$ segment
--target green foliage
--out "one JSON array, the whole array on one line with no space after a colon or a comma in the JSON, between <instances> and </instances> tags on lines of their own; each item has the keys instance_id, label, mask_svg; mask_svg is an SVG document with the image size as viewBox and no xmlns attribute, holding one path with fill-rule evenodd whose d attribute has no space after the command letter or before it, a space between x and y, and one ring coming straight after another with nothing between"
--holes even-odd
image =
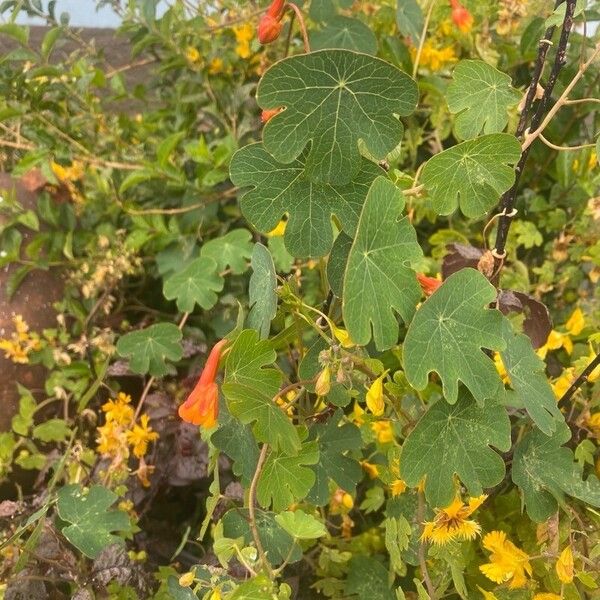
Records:
<instances>
[{"instance_id":1,"label":"green foliage","mask_svg":"<svg viewBox=\"0 0 600 600\"><path fill-rule=\"evenodd\" d=\"M253 272L249 285L249 300L250 310L247 321L248 326L258 331L262 339L268 337L271 322L275 316L277 308L276 277L275 267L270 253L262 244L256 243L253 251L251 265Z\"/></svg>"},{"instance_id":2,"label":"green foliage","mask_svg":"<svg viewBox=\"0 0 600 600\"><path fill-rule=\"evenodd\" d=\"M286 511L275 516L276 522L295 539L314 539L322 536L327 535L327 531L322 523L310 514L307 514L300 510L294 512Z\"/></svg>"},{"instance_id":3,"label":"green foliage","mask_svg":"<svg viewBox=\"0 0 600 600\"><path fill-rule=\"evenodd\" d=\"M312 34L310 39L311 47L315 50L320 50L330 48L336 48L349 50L371 54L375 54L377 50L377 40L370 28L359 20L342 16L338 16L328 20L324 28L321 30Z\"/></svg>"}]
</instances>

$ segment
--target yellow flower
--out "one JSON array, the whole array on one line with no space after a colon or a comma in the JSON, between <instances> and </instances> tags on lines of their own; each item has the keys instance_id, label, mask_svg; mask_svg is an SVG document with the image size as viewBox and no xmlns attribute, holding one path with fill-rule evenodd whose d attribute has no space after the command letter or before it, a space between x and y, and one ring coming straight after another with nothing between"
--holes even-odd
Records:
<instances>
[{"instance_id":1,"label":"yellow flower","mask_svg":"<svg viewBox=\"0 0 600 600\"><path fill-rule=\"evenodd\" d=\"M510 383L510 378L507 372L504 364L499 353L495 352L494 355L494 363L497 371L501 378L504 383Z\"/></svg>"},{"instance_id":2,"label":"yellow flower","mask_svg":"<svg viewBox=\"0 0 600 600\"><path fill-rule=\"evenodd\" d=\"M562 600L562 597L556 594L552 593L538 593L533 596L533 600Z\"/></svg>"},{"instance_id":3,"label":"yellow flower","mask_svg":"<svg viewBox=\"0 0 600 600\"><path fill-rule=\"evenodd\" d=\"M372 383L366 395L366 403L369 410L376 416L381 416L384 412L385 405L384 402L383 383L383 379L386 375L388 371L385 371Z\"/></svg>"},{"instance_id":4,"label":"yellow flower","mask_svg":"<svg viewBox=\"0 0 600 600\"><path fill-rule=\"evenodd\" d=\"M96 439L97 445L97 450L101 455L114 457L127 454L126 437L125 433L116 421L109 421L104 425L98 428L99 437Z\"/></svg>"},{"instance_id":5,"label":"yellow flower","mask_svg":"<svg viewBox=\"0 0 600 600\"><path fill-rule=\"evenodd\" d=\"M210 600L221 600L221 592L219 588L217 588L213 590L209 599Z\"/></svg>"},{"instance_id":6,"label":"yellow flower","mask_svg":"<svg viewBox=\"0 0 600 600\"><path fill-rule=\"evenodd\" d=\"M390 488L392 496L395 497L402 494L407 488L405 481L401 479L396 479L390 484Z\"/></svg>"},{"instance_id":7,"label":"yellow flower","mask_svg":"<svg viewBox=\"0 0 600 600\"><path fill-rule=\"evenodd\" d=\"M490 552L490 562L479 567L482 573L489 579L499 584L510 581L509 588L513 589L525 586L527 581L527 575L531 576L532 570L529 560L529 556L506 538L506 533L502 531L492 531L483 538L483 547Z\"/></svg>"},{"instance_id":8,"label":"yellow flower","mask_svg":"<svg viewBox=\"0 0 600 600\"><path fill-rule=\"evenodd\" d=\"M340 343L343 348L351 348L355 346L355 344L352 340L347 330L338 327L334 324L332 324L332 330L335 336Z\"/></svg>"},{"instance_id":9,"label":"yellow flower","mask_svg":"<svg viewBox=\"0 0 600 600\"><path fill-rule=\"evenodd\" d=\"M148 424L149 418L147 414L143 414L140 419L140 425L136 424L131 431L128 431L126 435L128 443L132 446L133 453L136 457L141 458L146 454L149 443L158 439L158 433L154 432Z\"/></svg>"},{"instance_id":10,"label":"yellow flower","mask_svg":"<svg viewBox=\"0 0 600 600\"><path fill-rule=\"evenodd\" d=\"M375 434L379 443L383 444L391 442L394 440L394 435L392 425L390 421L385 421L376 421L371 424L371 429Z\"/></svg>"},{"instance_id":11,"label":"yellow flower","mask_svg":"<svg viewBox=\"0 0 600 600\"><path fill-rule=\"evenodd\" d=\"M429 541L437 545L442 545L455 540L467 540L474 539L479 533L481 529L477 521L467 519L485 500L487 496L483 495L475 498L470 498L466 505L458 496L448 507L441 509L436 509L436 513L433 521L424 523L424 527L421 539L425 541Z\"/></svg>"},{"instance_id":12,"label":"yellow flower","mask_svg":"<svg viewBox=\"0 0 600 600\"><path fill-rule=\"evenodd\" d=\"M331 498L329 507L331 514L342 514L347 512L353 508L354 504L353 499L351 495L339 487L334 493Z\"/></svg>"},{"instance_id":13,"label":"yellow flower","mask_svg":"<svg viewBox=\"0 0 600 600\"><path fill-rule=\"evenodd\" d=\"M321 372L316 382L315 389L316 393L320 396L324 396L328 394L330 390L331 386L331 370L327 365Z\"/></svg>"},{"instance_id":14,"label":"yellow flower","mask_svg":"<svg viewBox=\"0 0 600 600\"><path fill-rule=\"evenodd\" d=\"M577 336L583 329L585 325L585 321L583 313L580 308L576 308L567 321L565 327L570 335Z\"/></svg>"},{"instance_id":15,"label":"yellow flower","mask_svg":"<svg viewBox=\"0 0 600 600\"><path fill-rule=\"evenodd\" d=\"M377 465L374 464L367 461L361 461L360 463L362 467L372 480L379 476L379 471Z\"/></svg>"},{"instance_id":16,"label":"yellow flower","mask_svg":"<svg viewBox=\"0 0 600 600\"><path fill-rule=\"evenodd\" d=\"M192 46L188 46L185 51L185 56L187 60L191 63L196 63L200 61L200 53L196 48Z\"/></svg>"},{"instance_id":17,"label":"yellow flower","mask_svg":"<svg viewBox=\"0 0 600 600\"><path fill-rule=\"evenodd\" d=\"M561 553L556 563L555 568L558 577L561 582L567 584L572 582L574 577L574 560L572 551L570 546L567 546Z\"/></svg>"},{"instance_id":18,"label":"yellow flower","mask_svg":"<svg viewBox=\"0 0 600 600\"><path fill-rule=\"evenodd\" d=\"M107 422L114 422L120 425L126 426L130 424L134 414L133 408L129 405L131 401L131 397L128 395L120 392L115 400L109 398L109 401L102 405L101 409L105 414Z\"/></svg>"},{"instance_id":19,"label":"yellow flower","mask_svg":"<svg viewBox=\"0 0 600 600\"><path fill-rule=\"evenodd\" d=\"M364 421L364 416L365 412L362 408L357 401L355 401L353 411L350 416L353 422L359 425L362 425Z\"/></svg>"},{"instance_id":20,"label":"yellow flower","mask_svg":"<svg viewBox=\"0 0 600 600\"><path fill-rule=\"evenodd\" d=\"M491 592L485 590L479 586L477 586L477 587L483 596L485 600L498 600L496 596Z\"/></svg>"},{"instance_id":21,"label":"yellow flower","mask_svg":"<svg viewBox=\"0 0 600 600\"><path fill-rule=\"evenodd\" d=\"M223 72L224 64L222 59L217 57L212 59L209 65L209 69L208 70L210 75L216 75L222 72Z\"/></svg>"},{"instance_id":22,"label":"yellow flower","mask_svg":"<svg viewBox=\"0 0 600 600\"><path fill-rule=\"evenodd\" d=\"M286 220L282 219L274 229L267 233L267 237L280 237L284 235L286 228L287 224Z\"/></svg>"},{"instance_id":23,"label":"yellow flower","mask_svg":"<svg viewBox=\"0 0 600 600\"><path fill-rule=\"evenodd\" d=\"M428 68L432 71L438 71L445 67L445 66L458 60L453 47L449 46L439 49L435 48L429 40L423 45L419 65L424 68ZM413 62L416 59L417 49L411 46L410 51Z\"/></svg>"},{"instance_id":24,"label":"yellow flower","mask_svg":"<svg viewBox=\"0 0 600 600\"><path fill-rule=\"evenodd\" d=\"M28 356L31 351L39 350L41 347L39 336L35 333L29 333L29 326L20 314L13 315L13 322L15 329L10 338L0 338L0 350L5 351L5 358L9 359L13 362L19 364L29 364L29 358Z\"/></svg>"},{"instance_id":25,"label":"yellow flower","mask_svg":"<svg viewBox=\"0 0 600 600\"><path fill-rule=\"evenodd\" d=\"M550 333L546 342L543 346L538 349L537 353L541 358L545 358L549 350L557 350L564 347L569 356L572 352L573 348L573 344L569 335L561 333L553 329Z\"/></svg>"},{"instance_id":26,"label":"yellow flower","mask_svg":"<svg viewBox=\"0 0 600 600\"><path fill-rule=\"evenodd\" d=\"M51 167L52 171L59 181L64 182L71 182L76 181L82 178L84 174L84 169L83 164L79 161L72 161L71 166L67 167L61 165L53 161L52 160Z\"/></svg>"},{"instance_id":27,"label":"yellow flower","mask_svg":"<svg viewBox=\"0 0 600 600\"><path fill-rule=\"evenodd\" d=\"M565 368L561 375L551 386L557 399L560 399L573 383L576 377L575 375L575 371L573 367Z\"/></svg>"},{"instance_id":28,"label":"yellow flower","mask_svg":"<svg viewBox=\"0 0 600 600\"><path fill-rule=\"evenodd\" d=\"M194 582L195 578L195 571L193 570L188 572L187 572L180 576L178 581L180 586L183 587L189 587Z\"/></svg>"},{"instance_id":29,"label":"yellow flower","mask_svg":"<svg viewBox=\"0 0 600 600\"><path fill-rule=\"evenodd\" d=\"M23 348L16 342L6 339L0 339L0 350L4 351L5 354L5 358L10 360L14 363L19 364L27 364L29 361L27 354Z\"/></svg>"},{"instance_id":30,"label":"yellow flower","mask_svg":"<svg viewBox=\"0 0 600 600\"><path fill-rule=\"evenodd\" d=\"M236 53L240 58L245 59L251 55L250 42L254 36L254 29L250 23L245 23L233 28L237 43L235 50Z\"/></svg>"},{"instance_id":31,"label":"yellow flower","mask_svg":"<svg viewBox=\"0 0 600 600\"><path fill-rule=\"evenodd\" d=\"M586 419L585 423L586 425L596 437L600 439L600 412L595 412L590 417Z\"/></svg>"}]
</instances>

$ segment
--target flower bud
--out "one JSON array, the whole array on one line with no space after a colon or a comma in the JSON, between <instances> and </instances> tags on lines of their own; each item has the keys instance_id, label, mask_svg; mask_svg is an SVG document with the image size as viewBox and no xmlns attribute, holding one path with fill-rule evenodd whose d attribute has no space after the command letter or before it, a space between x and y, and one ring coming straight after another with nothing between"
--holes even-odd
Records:
<instances>
[{"instance_id":1,"label":"flower bud","mask_svg":"<svg viewBox=\"0 0 600 600\"><path fill-rule=\"evenodd\" d=\"M369 410L376 416L381 416L384 411L383 379L385 375L385 372L375 380L371 385L366 395L366 403Z\"/></svg>"},{"instance_id":2,"label":"flower bud","mask_svg":"<svg viewBox=\"0 0 600 600\"><path fill-rule=\"evenodd\" d=\"M194 582L195 578L195 572L193 571L189 571L180 576L179 581L179 585L182 587L188 587Z\"/></svg>"},{"instance_id":3,"label":"flower bud","mask_svg":"<svg viewBox=\"0 0 600 600\"><path fill-rule=\"evenodd\" d=\"M451 16L454 23L463 33L467 33L471 30L473 23L473 17L469 11L463 6L462 6L458 0L451 0L451 4L452 8Z\"/></svg>"},{"instance_id":4,"label":"flower bud","mask_svg":"<svg viewBox=\"0 0 600 600\"><path fill-rule=\"evenodd\" d=\"M282 29L282 23L277 19L267 13L260 19L258 27L258 39L261 44L266 44L271 43L278 39Z\"/></svg>"},{"instance_id":5,"label":"flower bud","mask_svg":"<svg viewBox=\"0 0 600 600\"><path fill-rule=\"evenodd\" d=\"M316 383L315 388L316 393L320 396L324 396L328 394L330 390L331 386L331 372L329 367L325 367L321 372L318 378Z\"/></svg>"}]
</instances>

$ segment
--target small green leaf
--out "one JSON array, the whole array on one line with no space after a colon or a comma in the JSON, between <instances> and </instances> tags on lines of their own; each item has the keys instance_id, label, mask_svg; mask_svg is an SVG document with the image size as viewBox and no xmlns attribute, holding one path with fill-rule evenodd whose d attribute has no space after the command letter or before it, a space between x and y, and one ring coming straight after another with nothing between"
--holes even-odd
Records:
<instances>
[{"instance_id":1,"label":"small green leaf","mask_svg":"<svg viewBox=\"0 0 600 600\"><path fill-rule=\"evenodd\" d=\"M253 251L251 264L253 272L249 284L249 298L250 310L247 320L247 326L258 331L261 338L267 338L270 330L270 325L277 312L277 278L272 258L268 249L260 243L256 243Z\"/></svg>"},{"instance_id":2,"label":"small green leaf","mask_svg":"<svg viewBox=\"0 0 600 600\"><path fill-rule=\"evenodd\" d=\"M496 297L496 290L479 271L467 267L451 275L423 304L417 312L408 329L404 344L403 359L406 376L410 384L418 390L424 389L428 382L428 376L431 371L437 372L442 380L444 396L450 404L456 402L458 394L458 381L462 381L480 404L487 398L496 398L502 389L502 382L491 359L481 349L502 350L505 346L502 331L503 316L498 310L486 308Z\"/></svg>"},{"instance_id":3,"label":"small green leaf","mask_svg":"<svg viewBox=\"0 0 600 600\"><path fill-rule=\"evenodd\" d=\"M509 166L517 162L521 153L521 148L517 139L512 135L499 133L487 135L461 143L432 157L425 165L421 178L431 198L434 210L443 215L451 214L460 206L461 211L468 217L475 218L481 216L498 203L500 195L510 188L515 178L514 169Z\"/></svg>"},{"instance_id":4,"label":"small green leaf","mask_svg":"<svg viewBox=\"0 0 600 600\"><path fill-rule=\"evenodd\" d=\"M422 33L424 22L424 17L421 8L416 0L397 0L396 20L397 26L401 34L409 37L414 45L418 44Z\"/></svg>"},{"instance_id":5,"label":"small green leaf","mask_svg":"<svg viewBox=\"0 0 600 600\"><path fill-rule=\"evenodd\" d=\"M119 188L119 193L122 194L129 189L150 180L160 178L161 174L157 171L153 171L149 169L141 169L131 173L125 177Z\"/></svg>"},{"instance_id":6,"label":"small green leaf","mask_svg":"<svg viewBox=\"0 0 600 600\"><path fill-rule=\"evenodd\" d=\"M507 348L500 353L504 365L510 378L511 387L514 389L529 415L540 429L549 436L555 430L558 423L564 420L551 387L545 374L545 364L534 352L530 339L525 335L514 332L509 320L504 318L503 335Z\"/></svg>"},{"instance_id":7,"label":"small green leaf","mask_svg":"<svg viewBox=\"0 0 600 600\"><path fill-rule=\"evenodd\" d=\"M191 262L181 270L171 275L164 281L163 294L169 300L176 299L178 309L182 312L192 312L196 304L207 310L213 307L218 299L217 293L223 289L224 281L217 271L217 263L211 258L201 256Z\"/></svg>"},{"instance_id":8,"label":"small green leaf","mask_svg":"<svg viewBox=\"0 0 600 600\"><path fill-rule=\"evenodd\" d=\"M319 31L310 33L310 42L312 50L318 50L336 48L356 51L374 55L377 51L377 40L374 34L368 26L358 19L341 16L336 16L328 21L325 27Z\"/></svg>"},{"instance_id":9,"label":"small green leaf","mask_svg":"<svg viewBox=\"0 0 600 600\"><path fill-rule=\"evenodd\" d=\"M488 446L493 446L502 451L508 451L511 446L511 425L505 408L491 401L481 405L476 404L468 392L462 388L457 403L450 405L442 400L435 403L419 421L404 443L400 462L401 476L410 487L416 486L425 477L425 497L432 507L445 507L450 504L456 493L454 478L455 473L472 496L482 495L483 489L497 485L504 478L505 468L503 459Z\"/></svg>"},{"instance_id":10,"label":"small green leaf","mask_svg":"<svg viewBox=\"0 0 600 600\"><path fill-rule=\"evenodd\" d=\"M346 595L355 596L360 600L395 600L395 596L390 588L387 568L380 562L371 556L363 555L355 555L349 563L348 576L344 592Z\"/></svg>"},{"instance_id":11,"label":"small green leaf","mask_svg":"<svg viewBox=\"0 0 600 600\"><path fill-rule=\"evenodd\" d=\"M29 27L12 23L5 23L0 25L0 35L4 35L8 36L12 38L18 42L23 46L27 46L29 38Z\"/></svg>"},{"instance_id":12,"label":"small green leaf","mask_svg":"<svg viewBox=\"0 0 600 600\"><path fill-rule=\"evenodd\" d=\"M273 368L264 368L276 361L276 353L269 341L260 341L255 330L245 330L240 333L233 344L227 358L223 391L228 403L229 412L245 424L254 423L253 431L257 441L268 443L275 448L292 455L297 453L301 446L297 431L286 415L273 400L279 390L282 379L280 372Z\"/></svg>"},{"instance_id":13,"label":"small green leaf","mask_svg":"<svg viewBox=\"0 0 600 600\"><path fill-rule=\"evenodd\" d=\"M130 526L130 518L124 511L109 509L118 500L118 496L107 488L97 485L93 485L87 490L78 484L66 486L59 490L57 506L59 517L70 524L62 530L63 535L88 558L96 558L103 549L114 543L123 543L122 539L111 532L128 530Z\"/></svg>"},{"instance_id":14,"label":"small green leaf","mask_svg":"<svg viewBox=\"0 0 600 600\"><path fill-rule=\"evenodd\" d=\"M312 142L305 162L308 179L340 185L349 183L362 167L358 144L359 138L363 141L369 153L381 160L397 146L403 135L403 126L397 116L407 116L414 111L418 98L417 84L407 75L395 67L377 58L344 50L323 50L286 58L276 63L264 74L257 91L257 102L262 109L286 108L268 122L263 131L263 139L266 150L279 161L290 164L301 155L308 143Z\"/></svg>"},{"instance_id":15,"label":"small green leaf","mask_svg":"<svg viewBox=\"0 0 600 600\"><path fill-rule=\"evenodd\" d=\"M167 167L170 157L180 142L186 135L186 131L179 131L168 136L163 140L159 144L156 151L158 164L162 167Z\"/></svg>"},{"instance_id":16,"label":"small green leaf","mask_svg":"<svg viewBox=\"0 0 600 600\"><path fill-rule=\"evenodd\" d=\"M563 446L571 437L570 428L562 422L558 427L556 432L550 437L536 429L525 435L515 448L512 469L512 480L521 490L528 515L536 522L546 521L557 509L559 504L564 504L566 494L595 507L600 507L600 483L596 475L590 475L586 481L582 479L582 469L575 463L572 449Z\"/></svg>"},{"instance_id":17,"label":"small green leaf","mask_svg":"<svg viewBox=\"0 0 600 600\"><path fill-rule=\"evenodd\" d=\"M201 249L201 256L212 258L217 263L219 271L224 271L228 266L233 274L243 274L247 269L248 261L252 255L252 235L247 229L235 229L220 237L215 238L206 242Z\"/></svg>"},{"instance_id":18,"label":"small green leaf","mask_svg":"<svg viewBox=\"0 0 600 600\"><path fill-rule=\"evenodd\" d=\"M349 254L353 243L353 239L342 231L336 238L327 262L327 279L330 287L333 292L338 298L342 298L343 294L343 284L345 271Z\"/></svg>"},{"instance_id":19,"label":"small green leaf","mask_svg":"<svg viewBox=\"0 0 600 600\"><path fill-rule=\"evenodd\" d=\"M279 512L286 509L293 503L304 499L314 484L315 480L315 473L307 465L315 465L319 459L318 447L316 442L307 442L302 447L299 453L295 456L290 456L280 452L271 451L266 461L257 486L257 500L265 508L272 504L274 512Z\"/></svg>"},{"instance_id":20,"label":"small green leaf","mask_svg":"<svg viewBox=\"0 0 600 600\"><path fill-rule=\"evenodd\" d=\"M344 320L353 341L360 345L365 345L371 340L371 326L376 347L380 350L388 349L397 342L399 330L395 310L407 324L412 317L422 294L414 272L408 265L422 257L422 251L417 241L416 233L407 217L401 217L405 202L402 193L387 179L379 177L372 184L361 215L356 236L349 255L344 278L343 309Z\"/></svg>"},{"instance_id":21,"label":"small green leaf","mask_svg":"<svg viewBox=\"0 0 600 600\"><path fill-rule=\"evenodd\" d=\"M323 523L316 519L315 517L300 510L293 511L286 511L275 516L275 521L294 538L307 540L314 539L327 535L327 531Z\"/></svg>"},{"instance_id":22,"label":"small green leaf","mask_svg":"<svg viewBox=\"0 0 600 600\"><path fill-rule=\"evenodd\" d=\"M359 170L350 182L340 187L315 183L307 178L305 170L305 153L284 166L267 152L262 144L258 143L244 147L233 156L230 168L232 182L238 187L254 187L240 198L241 209L245 217L262 233L267 233L274 229L286 212L289 216L284 237L286 248L295 257L312 257L323 256L330 251L333 241L331 214L336 215L343 229L350 235L354 234L365 197L374 178L382 172L379 168L365 159L360 159Z\"/></svg>"},{"instance_id":23,"label":"small green leaf","mask_svg":"<svg viewBox=\"0 0 600 600\"><path fill-rule=\"evenodd\" d=\"M411 535L412 529L410 524L404 516L400 514L399 518L391 517L386 518L383 524L385 529L385 542L386 548L390 557L390 562L391 566L398 575L402 574L405 567L402 557L402 552L409 547L409 539Z\"/></svg>"},{"instance_id":24,"label":"small green leaf","mask_svg":"<svg viewBox=\"0 0 600 600\"><path fill-rule=\"evenodd\" d=\"M48 420L41 424L34 427L32 437L43 442L52 442L50 441L59 442L64 441L72 432L64 420L56 418Z\"/></svg>"},{"instance_id":25,"label":"small green leaf","mask_svg":"<svg viewBox=\"0 0 600 600\"><path fill-rule=\"evenodd\" d=\"M170 372L170 368L164 360L168 359L175 362L180 360L183 354L181 345L182 333L176 325L169 323L159 323L145 329L132 332L121 337L117 343L117 351L123 358L129 358L129 367L134 373L143 374L148 373L153 376L160 377Z\"/></svg>"},{"instance_id":26,"label":"small green leaf","mask_svg":"<svg viewBox=\"0 0 600 600\"><path fill-rule=\"evenodd\" d=\"M463 139L469 139L478 136L482 130L486 134L498 133L503 131L508 122L508 109L518 103L520 99L520 93L511 86L511 77L480 60L463 60L458 63L454 70L452 83L448 86L447 95L448 106L451 112L456 114L455 129L458 136Z\"/></svg>"},{"instance_id":27,"label":"small green leaf","mask_svg":"<svg viewBox=\"0 0 600 600\"><path fill-rule=\"evenodd\" d=\"M42 56L47 60L60 36L63 31L63 27L55 27L49 30L48 30L43 39L40 48Z\"/></svg>"}]
</instances>

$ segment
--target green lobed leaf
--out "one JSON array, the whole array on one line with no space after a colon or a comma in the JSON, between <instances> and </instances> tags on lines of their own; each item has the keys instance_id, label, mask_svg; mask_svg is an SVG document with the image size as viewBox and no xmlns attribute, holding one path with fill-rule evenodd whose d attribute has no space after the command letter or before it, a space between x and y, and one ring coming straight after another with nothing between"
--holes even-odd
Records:
<instances>
[{"instance_id":1,"label":"green lobed leaf","mask_svg":"<svg viewBox=\"0 0 600 600\"><path fill-rule=\"evenodd\" d=\"M344 274L346 267L349 254L353 243L353 239L342 231L336 238L327 262L327 279L330 287L334 294L340 299L343 295L343 288Z\"/></svg>"},{"instance_id":2,"label":"green lobed leaf","mask_svg":"<svg viewBox=\"0 0 600 600\"><path fill-rule=\"evenodd\" d=\"M326 424L317 424L310 428L308 441L316 441L319 451L319 462L311 467L315 475L315 482L308 496L309 501L317 505L325 505L329 499L329 481L333 480L337 486L348 492L353 492L362 477L362 469L356 460L346 455L348 451L361 449L362 443L360 431L353 423L345 423L340 426L342 412L338 410Z\"/></svg>"},{"instance_id":3,"label":"green lobed leaf","mask_svg":"<svg viewBox=\"0 0 600 600\"><path fill-rule=\"evenodd\" d=\"M161 377L170 372L170 367L165 363L167 359L176 362L180 360L183 354L183 350L181 344L182 334L178 327L171 323L159 323L144 329L128 333L119 339L116 346L118 354L123 357L129 359L129 367L134 373L143 374L149 374L156 377Z\"/></svg>"},{"instance_id":4,"label":"green lobed leaf","mask_svg":"<svg viewBox=\"0 0 600 600\"><path fill-rule=\"evenodd\" d=\"M557 509L559 504L563 505L566 494L595 507L600 507L600 482L595 475L591 475L584 481L582 470L576 463L571 449L563 446L571 437L570 428L562 422L551 437L536 429L525 435L515 448L512 466L512 480L521 490L528 515L535 521L542 522L549 518Z\"/></svg>"},{"instance_id":5,"label":"green lobed leaf","mask_svg":"<svg viewBox=\"0 0 600 600\"><path fill-rule=\"evenodd\" d=\"M99 485L93 485L87 490L76 484L66 486L59 490L58 495L57 508L60 518L71 524L62 529L63 536L86 556L90 558L96 558L103 549L114 543L123 543L122 539L111 532L127 530L130 526L129 516L124 511L109 509L118 500L118 496L110 490Z\"/></svg>"},{"instance_id":6,"label":"green lobed leaf","mask_svg":"<svg viewBox=\"0 0 600 600\"><path fill-rule=\"evenodd\" d=\"M380 177L373 182L363 208L357 230L356 236L349 254L344 279L343 308L344 321L353 341L360 345L365 345L371 340L371 327L376 347L380 350L388 349L397 342L399 330L395 310L407 324L412 317L422 293L414 272L408 265L422 258L422 251L417 241L416 233L407 217L401 217L405 203L402 193L387 179Z\"/></svg>"},{"instance_id":7,"label":"green lobed leaf","mask_svg":"<svg viewBox=\"0 0 600 600\"><path fill-rule=\"evenodd\" d=\"M231 181L238 187L254 187L240 198L241 211L251 224L264 234L275 228L285 213L289 215L284 238L287 250L295 257L323 256L330 251L333 241L331 215L335 214L346 234L354 234L365 197L373 179L382 172L377 166L363 158L359 158L360 168L351 181L340 187L309 181L305 169L306 153L286 164L281 164L265 150L264 144L256 143L244 147L233 156L230 168Z\"/></svg>"},{"instance_id":8,"label":"green lobed leaf","mask_svg":"<svg viewBox=\"0 0 600 600\"><path fill-rule=\"evenodd\" d=\"M365 555L354 555L349 564L348 575L344 591L346 595L356 596L360 600L395 600L395 596L390 587L387 568L383 564L373 557Z\"/></svg>"},{"instance_id":9,"label":"green lobed leaf","mask_svg":"<svg viewBox=\"0 0 600 600\"><path fill-rule=\"evenodd\" d=\"M62 419L56 418L51 418L33 428L32 437L46 443L52 441L57 442L61 442L70 436L71 431L66 422Z\"/></svg>"},{"instance_id":10,"label":"green lobed leaf","mask_svg":"<svg viewBox=\"0 0 600 600\"><path fill-rule=\"evenodd\" d=\"M527 335L514 332L509 320L505 318L503 326L503 335L506 346L505 350L500 352L503 363L510 378L511 386L515 391L528 413L535 423L545 434L549 435L556 429L557 423L564 420L551 387L545 374L545 364L536 354Z\"/></svg>"},{"instance_id":11,"label":"green lobed leaf","mask_svg":"<svg viewBox=\"0 0 600 600\"><path fill-rule=\"evenodd\" d=\"M247 326L258 331L261 338L267 338L270 330L270 325L277 312L277 278L272 256L267 248L260 243L256 243L253 250L251 264L253 272L249 284L249 298L250 310L247 320Z\"/></svg>"},{"instance_id":12,"label":"green lobed leaf","mask_svg":"<svg viewBox=\"0 0 600 600\"><path fill-rule=\"evenodd\" d=\"M293 425L285 414L273 400L279 389L282 379L281 373L273 368L264 368L275 363L276 353L269 341L260 341L255 330L245 330L240 333L233 344L227 357L223 391L227 401L230 413L245 424L253 424L253 431L257 441L269 443L273 448L292 455L297 453L301 447L299 436Z\"/></svg>"},{"instance_id":13,"label":"green lobed leaf","mask_svg":"<svg viewBox=\"0 0 600 600\"><path fill-rule=\"evenodd\" d=\"M310 39L310 44L313 51L318 50L335 48L342 49L351 50L368 54L375 54L377 51L377 40L371 29L364 23L358 19L341 16L330 18L324 28L319 31L311 32Z\"/></svg>"},{"instance_id":14,"label":"green lobed leaf","mask_svg":"<svg viewBox=\"0 0 600 600\"><path fill-rule=\"evenodd\" d=\"M312 441L304 444L298 454L294 456L272 450L269 454L260 477L257 488L257 501L266 508L272 505L274 511L279 512L286 509L293 503L304 499L314 484L315 480L315 474L307 465L315 465L319 459L319 452L317 443Z\"/></svg>"},{"instance_id":15,"label":"green lobed leaf","mask_svg":"<svg viewBox=\"0 0 600 600\"><path fill-rule=\"evenodd\" d=\"M396 21L398 29L404 35L409 37L414 45L418 44L422 33L424 22L424 18L422 10L416 0L397 0Z\"/></svg>"},{"instance_id":16,"label":"green lobed leaf","mask_svg":"<svg viewBox=\"0 0 600 600\"><path fill-rule=\"evenodd\" d=\"M405 565L402 559L402 553L408 549L412 530L411 526L407 519L402 515L395 517L387 517L383 523L385 531L385 545L389 555L391 566L396 573L400 575L404 572Z\"/></svg>"},{"instance_id":17,"label":"green lobed leaf","mask_svg":"<svg viewBox=\"0 0 600 600\"><path fill-rule=\"evenodd\" d=\"M218 299L217 293L223 289L224 279L218 274L217 263L214 259L202 256L193 260L181 270L169 276L164 282L163 293L168 300L176 300L178 309L182 312L192 312L196 304L207 310L213 307Z\"/></svg>"},{"instance_id":18,"label":"green lobed leaf","mask_svg":"<svg viewBox=\"0 0 600 600\"><path fill-rule=\"evenodd\" d=\"M323 50L307 54L288 57L278 62L267 71L258 86L257 101L262 109L286 108L267 123L262 134L266 150L281 162L290 163L300 156L311 141L305 167L308 178L337 185L349 183L362 167L357 140L362 139L368 151L379 160L396 147L403 134L403 126L395 115L408 116L414 111L418 98L417 84L402 71L380 59L346 50Z\"/></svg>"},{"instance_id":19,"label":"green lobed leaf","mask_svg":"<svg viewBox=\"0 0 600 600\"><path fill-rule=\"evenodd\" d=\"M458 395L458 382L462 381L480 404L487 398L496 398L503 388L502 382L493 362L481 349L504 350L505 344L502 334L503 316L498 310L486 308L496 297L496 290L480 271L470 268L465 268L451 275L423 304L417 312L407 331L403 349L403 363L408 382L418 390L424 389L428 382L428 376L431 371L437 372L442 382L444 396L450 404L456 402Z\"/></svg>"},{"instance_id":20,"label":"green lobed leaf","mask_svg":"<svg viewBox=\"0 0 600 600\"><path fill-rule=\"evenodd\" d=\"M315 518L315 517L300 510L286 511L275 516L275 521L287 532L296 539L302 539L306 540L313 539L327 535L327 531L323 523Z\"/></svg>"},{"instance_id":21,"label":"green lobed leaf","mask_svg":"<svg viewBox=\"0 0 600 600\"><path fill-rule=\"evenodd\" d=\"M455 131L458 136L463 139L469 139L478 136L482 130L486 134L498 133L503 131L508 122L508 110L520 101L520 93L511 86L511 77L481 60L462 60L456 66L453 72L453 80L447 90L447 101L450 111L456 114Z\"/></svg>"},{"instance_id":22,"label":"green lobed leaf","mask_svg":"<svg viewBox=\"0 0 600 600\"><path fill-rule=\"evenodd\" d=\"M511 424L505 408L490 400L479 406L465 389L461 388L458 400L453 406L441 400L432 405L419 421L404 443L400 463L401 476L410 487L415 486L425 477L425 496L431 506L441 508L450 504L456 493L454 478L455 473L472 496L478 496L487 488L497 485L504 478L505 468L503 459L488 446L493 446L502 451L508 451L511 446Z\"/></svg>"},{"instance_id":23,"label":"green lobed leaf","mask_svg":"<svg viewBox=\"0 0 600 600\"><path fill-rule=\"evenodd\" d=\"M230 267L232 274L242 274L247 270L248 262L252 255L252 235L247 229L235 229L220 237L215 238L206 242L201 249L201 256L205 256L213 259L217 264L218 271L222 271Z\"/></svg>"},{"instance_id":24,"label":"green lobed leaf","mask_svg":"<svg viewBox=\"0 0 600 600\"><path fill-rule=\"evenodd\" d=\"M515 179L514 170L509 165L516 163L520 157L521 149L519 142L513 135L498 133L483 136L460 143L432 157L426 164L422 173L421 179L431 198L434 210L443 216L453 213L459 206L464 215L471 218L480 217L497 204L501 194L510 188Z\"/></svg>"}]
</instances>

